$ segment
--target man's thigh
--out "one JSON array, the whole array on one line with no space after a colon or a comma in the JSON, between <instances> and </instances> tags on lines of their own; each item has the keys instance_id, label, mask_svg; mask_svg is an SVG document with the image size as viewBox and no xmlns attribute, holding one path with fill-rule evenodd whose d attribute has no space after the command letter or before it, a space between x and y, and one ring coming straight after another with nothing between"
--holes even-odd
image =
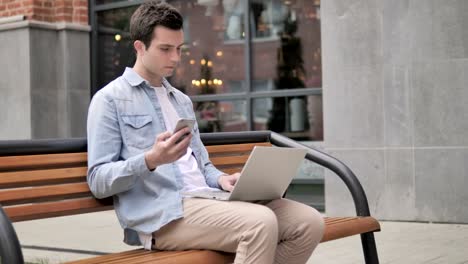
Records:
<instances>
[{"instance_id":1,"label":"man's thigh","mask_svg":"<svg viewBox=\"0 0 468 264\"><path fill-rule=\"evenodd\" d=\"M208 199L188 198L183 200L184 206L184 218L176 220L170 223L154 233L155 243L155 248L162 250L208 249L229 252L236 252L237 246L243 233L259 223L265 219L270 219L275 217L272 211L267 207L263 205L252 203L236 201L221 201Z\"/></svg>"},{"instance_id":2,"label":"man's thigh","mask_svg":"<svg viewBox=\"0 0 468 264\"><path fill-rule=\"evenodd\" d=\"M278 222L279 232L279 240L284 239L297 231L299 227L303 226L304 224L309 225L312 229L316 230L319 234L323 233L324 224L322 215L314 208L299 202L287 199L279 199L275 200L262 202L265 206L272 210L276 216Z\"/></svg>"}]
</instances>

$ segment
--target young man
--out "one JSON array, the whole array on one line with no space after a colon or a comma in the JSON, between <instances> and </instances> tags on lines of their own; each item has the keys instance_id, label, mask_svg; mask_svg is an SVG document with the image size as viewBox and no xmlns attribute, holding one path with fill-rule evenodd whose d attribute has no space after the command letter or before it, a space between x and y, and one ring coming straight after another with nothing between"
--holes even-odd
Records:
<instances>
[{"instance_id":1,"label":"young man","mask_svg":"<svg viewBox=\"0 0 468 264\"><path fill-rule=\"evenodd\" d=\"M255 203L222 201L184 197L181 192L209 188L218 188L231 191L240 174L227 175L216 169L209 160L208 154L201 141L197 126L191 131L187 127L172 134L176 121L180 118L195 118L192 103L188 97L170 85L165 78L171 75L180 60L180 50L183 43L182 17L178 11L168 4L151 1L141 5L131 17L130 31L137 57L134 67L126 69L122 75L95 94L89 109L88 120L88 182L91 190L97 198L113 196L115 209L120 223L124 230L124 241L131 245L142 245L147 249L173 250L208 249L236 253L235 263L305 263L322 237L324 225L321 215L314 208L286 199Z\"/></svg>"}]
</instances>

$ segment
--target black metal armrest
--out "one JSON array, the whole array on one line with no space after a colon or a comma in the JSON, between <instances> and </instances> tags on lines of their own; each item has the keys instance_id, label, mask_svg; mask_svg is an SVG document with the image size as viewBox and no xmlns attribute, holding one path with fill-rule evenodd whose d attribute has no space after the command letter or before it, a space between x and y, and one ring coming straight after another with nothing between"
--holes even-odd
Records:
<instances>
[{"instance_id":1,"label":"black metal armrest","mask_svg":"<svg viewBox=\"0 0 468 264\"><path fill-rule=\"evenodd\" d=\"M271 143L278 146L302 148L307 149L306 159L310 160L331 170L337 174L344 182L351 194L355 205L357 216L370 216L370 212L366 195L358 179L355 175L344 163L329 155L316 149L306 146L286 137L271 131Z\"/></svg>"},{"instance_id":2,"label":"black metal armrest","mask_svg":"<svg viewBox=\"0 0 468 264\"><path fill-rule=\"evenodd\" d=\"M0 264L23 264L24 262L22 253L20 245L17 237L13 227L9 219L0 204Z\"/></svg>"}]
</instances>

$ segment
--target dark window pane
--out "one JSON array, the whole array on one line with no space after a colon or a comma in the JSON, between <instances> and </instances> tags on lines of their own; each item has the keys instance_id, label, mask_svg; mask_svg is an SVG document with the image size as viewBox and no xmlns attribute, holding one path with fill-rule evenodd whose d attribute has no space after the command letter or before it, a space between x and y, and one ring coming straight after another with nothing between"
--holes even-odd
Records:
<instances>
[{"instance_id":1,"label":"dark window pane","mask_svg":"<svg viewBox=\"0 0 468 264\"><path fill-rule=\"evenodd\" d=\"M272 89L311 88L321 87L321 58L320 17L319 13L320 1L316 0L305 1L255 0L250 2L253 20L252 43L253 51L253 80L270 80L273 84Z\"/></svg>"},{"instance_id":2,"label":"dark window pane","mask_svg":"<svg viewBox=\"0 0 468 264\"><path fill-rule=\"evenodd\" d=\"M235 100L231 101L212 101L198 102L194 103L194 106L197 117L200 132L218 132L239 131L243 131L247 130L246 111L246 102L243 100Z\"/></svg>"},{"instance_id":3,"label":"dark window pane","mask_svg":"<svg viewBox=\"0 0 468 264\"><path fill-rule=\"evenodd\" d=\"M125 67L132 67L135 60L135 55L133 49L133 45L129 35L129 20L132 14L137 7L116 9L100 12L98 14L98 52L98 66L97 68L98 90L123 73Z\"/></svg>"},{"instance_id":4,"label":"dark window pane","mask_svg":"<svg viewBox=\"0 0 468 264\"><path fill-rule=\"evenodd\" d=\"M132 2L132 0L95 0L96 5L104 4L108 4L118 2L128 1Z\"/></svg>"},{"instance_id":5,"label":"dark window pane","mask_svg":"<svg viewBox=\"0 0 468 264\"><path fill-rule=\"evenodd\" d=\"M275 132L281 133L292 138L303 140L323 140L322 100L321 95L311 95L307 96L287 97L263 98L258 98L253 100L254 130L271 130Z\"/></svg>"}]
</instances>

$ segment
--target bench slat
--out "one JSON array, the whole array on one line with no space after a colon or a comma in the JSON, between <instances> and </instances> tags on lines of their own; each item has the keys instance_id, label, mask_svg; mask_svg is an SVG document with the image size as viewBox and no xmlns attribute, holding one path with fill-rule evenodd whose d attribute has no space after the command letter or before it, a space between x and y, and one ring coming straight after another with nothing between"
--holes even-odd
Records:
<instances>
[{"instance_id":1,"label":"bench slat","mask_svg":"<svg viewBox=\"0 0 468 264\"><path fill-rule=\"evenodd\" d=\"M238 144L218 145L207 146L206 148L210 154L210 158L212 154L213 155L226 153L237 152L251 152L255 145L256 146L273 146L269 143L265 142L266 143L254 143Z\"/></svg>"},{"instance_id":2,"label":"bench slat","mask_svg":"<svg viewBox=\"0 0 468 264\"><path fill-rule=\"evenodd\" d=\"M87 155L86 151L81 153L52 154L35 155L21 156L10 156L0 157L0 171L10 170L15 169L22 169L29 168L57 166L61 165L74 164L87 164Z\"/></svg>"},{"instance_id":3,"label":"bench slat","mask_svg":"<svg viewBox=\"0 0 468 264\"><path fill-rule=\"evenodd\" d=\"M115 264L129 264L152 263L157 261L158 264L190 264L194 263L215 264L223 264L232 263L234 259L234 254L229 254L206 250L169 251L146 251L142 249L138 249L120 253L92 258L88 259L69 262L66 264L96 264L100 263Z\"/></svg>"},{"instance_id":4,"label":"bench slat","mask_svg":"<svg viewBox=\"0 0 468 264\"><path fill-rule=\"evenodd\" d=\"M117 253L113 254L104 255L91 258L67 262L67 264L78 263L83 264L104 263L108 263L108 262L127 258L128 257L137 256L141 256L150 254L153 252L142 249L134 249L136 250L131 250ZM172 251L168 251L166 252L170 252Z\"/></svg>"},{"instance_id":5,"label":"bench slat","mask_svg":"<svg viewBox=\"0 0 468 264\"><path fill-rule=\"evenodd\" d=\"M83 198L79 199L61 201L33 204L3 207L11 221L15 222L38 219L60 216L70 215L108 210L112 209L112 198L100 200L93 198Z\"/></svg>"},{"instance_id":6,"label":"bench slat","mask_svg":"<svg viewBox=\"0 0 468 264\"><path fill-rule=\"evenodd\" d=\"M338 219L325 217L325 232L321 242L324 242L346 237L363 233L380 231L380 224L375 218L371 217L354 217L340 218Z\"/></svg>"},{"instance_id":7,"label":"bench slat","mask_svg":"<svg viewBox=\"0 0 468 264\"><path fill-rule=\"evenodd\" d=\"M50 201L51 200L82 197L85 195L92 196L89 188L87 182L81 183L63 184L46 186L36 187L19 188L3 190L0 190L0 204L8 206L8 205L25 203L32 202Z\"/></svg>"},{"instance_id":8,"label":"bench slat","mask_svg":"<svg viewBox=\"0 0 468 264\"><path fill-rule=\"evenodd\" d=\"M76 181L86 181L87 167L83 166L82 167L70 168L55 169L39 170L27 171L5 172L0 172L0 188L4 188L21 187L42 185L60 183L64 183Z\"/></svg>"},{"instance_id":9,"label":"bench slat","mask_svg":"<svg viewBox=\"0 0 468 264\"><path fill-rule=\"evenodd\" d=\"M219 168L220 170L227 174L233 174L237 172L241 172L242 171L242 167L225 168L220 167Z\"/></svg>"},{"instance_id":10,"label":"bench slat","mask_svg":"<svg viewBox=\"0 0 468 264\"><path fill-rule=\"evenodd\" d=\"M243 166L247 160L249 156L250 155L243 155L241 156L237 156L217 157L211 157L210 159L212 163L216 166L238 165L242 165Z\"/></svg>"}]
</instances>

